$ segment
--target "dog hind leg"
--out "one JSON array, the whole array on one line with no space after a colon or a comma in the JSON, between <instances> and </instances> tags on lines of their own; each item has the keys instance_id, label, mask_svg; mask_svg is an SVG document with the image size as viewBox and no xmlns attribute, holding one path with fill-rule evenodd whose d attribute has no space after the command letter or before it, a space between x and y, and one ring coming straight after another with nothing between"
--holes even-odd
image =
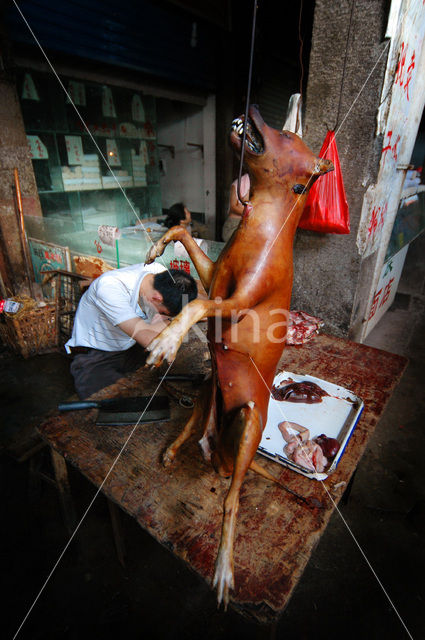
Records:
<instances>
[{"instance_id":1,"label":"dog hind leg","mask_svg":"<svg viewBox=\"0 0 425 640\"><path fill-rule=\"evenodd\" d=\"M200 395L195 402L192 414L181 432L172 444L167 449L163 455L163 465L166 467L170 465L174 460L180 447L185 443L196 430L197 427L200 423L205 424L209 418L209 412L206 411L211 404L212 384L211 377L202 384Z\"/></svg>"},{"instance_id":2,"label":"dog hind leg","mask_svg":"<svg viewBox=\"0 0 425 640\"><path fill-rule=\"evenodd\" d=\"M220 443L220 454L223 472L230 468L231 462L230 457L233 456L233 472L230 489L225 500L221 537L213 581L213 587L217 587L217 600L219 605L222 601L226 610L229 599L229 590L234 588L233 549L239 503L240 488L254 456L261 438L262 430L262 421L259 413L253 402L249 402L239 410L226 434Z\"/></svg>"}]
</instances>

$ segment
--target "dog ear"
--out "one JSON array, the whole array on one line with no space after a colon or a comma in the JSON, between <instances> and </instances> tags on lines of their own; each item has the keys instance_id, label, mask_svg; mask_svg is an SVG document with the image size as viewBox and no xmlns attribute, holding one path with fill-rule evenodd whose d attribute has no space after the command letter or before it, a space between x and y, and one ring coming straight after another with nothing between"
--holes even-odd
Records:
<instances>
[{"instance_id":1,"label":"dog ear","mask_svg":"<svg viewBox=\"0 0 425 640\"><path fill-rule=\"evenodd\" d=\"M319 158L316 159L316 164L312 175L315 176L319 176L324 174L330 171L334 170L334 166L331 160L327 159Z\"/></svg>"}]
</instances>

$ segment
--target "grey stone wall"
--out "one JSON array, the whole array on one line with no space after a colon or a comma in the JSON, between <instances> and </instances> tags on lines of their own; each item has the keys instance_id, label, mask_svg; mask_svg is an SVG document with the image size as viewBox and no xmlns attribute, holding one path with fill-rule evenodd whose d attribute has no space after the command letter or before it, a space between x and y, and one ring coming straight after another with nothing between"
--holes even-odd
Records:
<instances>
[{"instance_id":1,"label":"grey stone wall","mask_svg":"<svg viewBox=\"0 0 425 640\"><path fill-rule=\"evenodd\" d=\"M387 3L383 0L316 0L308 84L307 86L304 140L315 153L319 152L328 128L336 130L336 139L351 217L351 234L345 235L321 234L298 230L294 250L295 265L292 309L301 309L323 318L327 332L342 336L348 335L361 266L361 258L358 253L356 242L364 192L376 178L382 140L376 138L376 119L387 56L384 40L387 17Z\"/></svg>"}]
</instances>

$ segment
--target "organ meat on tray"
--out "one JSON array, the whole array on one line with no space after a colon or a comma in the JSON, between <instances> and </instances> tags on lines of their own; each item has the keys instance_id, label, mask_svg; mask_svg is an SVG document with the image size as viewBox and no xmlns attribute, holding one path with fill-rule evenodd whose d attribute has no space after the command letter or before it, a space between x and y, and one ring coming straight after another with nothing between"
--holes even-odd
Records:
<instances>
[{"instance_id":1,"label":"organ meat on tray","mask_svg":"<svg viewBox=\"0 0 425 640\"><path fill-rule=\"evenodd\" d=\"M310 404L322 402L322 397L330 395L325 391L320 386L313 382L308 381L296 382L292 380L286 380L281 382L278 387L274 386L272 388L272 396L275 400Z\"/></svg>"},{"instance_id":2,"label":"organ meat on tray","mask_svg":"<svg viewBox=\"0 0 425 640\"><path fill-rule=\"evenodd\" d=\"M324 323L321 319L310 315L302 311L290 311L290 321L287 333L286 340L286 345L299 345L303 344L312 338L317 333Z\"/></svg>"},{"instance_id":3,"label":"organ meat on tray","mask_svg":"<svg viewBox=\"0 0 425 640\"><path fill-rule=\"evenodd\" d=\"M339 441L337 439L329 437L324 434L318 435L314 440L321 448L325 456L330 459L333 459L339 451L340 445Z\"/></svg>"},{"instance_id":4,"label":"organ meat on tray","mask_svg":"<svg viewBox=\"0 0 425 640\"><path fill-rule=\"evenodd\" d=\"M309 430L305 427L293 422L284 421L279 423L278 427L286 443L284 450L289 459L308 470L320 473L323 472L328 463L327 457L326 459L321 448L314 440L310 440ZM299 434L290 434L290 429L297 431Z\"/></svg>"}]
</instances>

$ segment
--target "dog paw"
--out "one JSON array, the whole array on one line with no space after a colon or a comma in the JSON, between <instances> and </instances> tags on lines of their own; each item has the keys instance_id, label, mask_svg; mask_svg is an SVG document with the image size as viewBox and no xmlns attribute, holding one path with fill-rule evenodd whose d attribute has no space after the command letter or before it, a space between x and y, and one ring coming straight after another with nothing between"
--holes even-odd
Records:
<instances>
[{"instance_id":1,"label":"dog paw","mask_svg":"<svg viewBox=\"0 0 425 640\"><path fill-rule=\"evenodd\" d=\"M229 591L234 588L233 563L230 553L220 550L216 561L214 578L213 579L213 588L217 588L217 599L218 607L223 601L224 609L227 610L229 599Z\"/></svg>"},{"instance_id":2,"label":"dog paw","mask_svg":"<svg viewBox=\"0 0 425 640\"><path fill-rule=\"evenodd\" d=\"M146 365L153 367L159 367L165 359L170 365L175 359L181 341L175 335L171 325L155 338L152 340L146 348L150 353L146 361Z\"/></svg>"},{"instance_id":3,"label":"dog paw","mask_svg":"<svg viewBox=\"0 0 425 640\"><path fill-rule=\"evenodd\" d=\"M166 467L170 466L174 461L176 454L176 453L173 448L174 447L169 447L164 453L162 459L163 466Z\"/></svg>"},{"instance_id":4,"label":"dog paw","mask_svg":"<svg viewBox=\"0 0 425 640\"><path fill-rule=\"evenodd\" d=\"M164 251L160 252L158 249L158 243L156 243L151 246L146 255L145 262L145 264L150 264L155 261L156 258L160 256L163 252Z\"/></svg>"}]
</instances>

